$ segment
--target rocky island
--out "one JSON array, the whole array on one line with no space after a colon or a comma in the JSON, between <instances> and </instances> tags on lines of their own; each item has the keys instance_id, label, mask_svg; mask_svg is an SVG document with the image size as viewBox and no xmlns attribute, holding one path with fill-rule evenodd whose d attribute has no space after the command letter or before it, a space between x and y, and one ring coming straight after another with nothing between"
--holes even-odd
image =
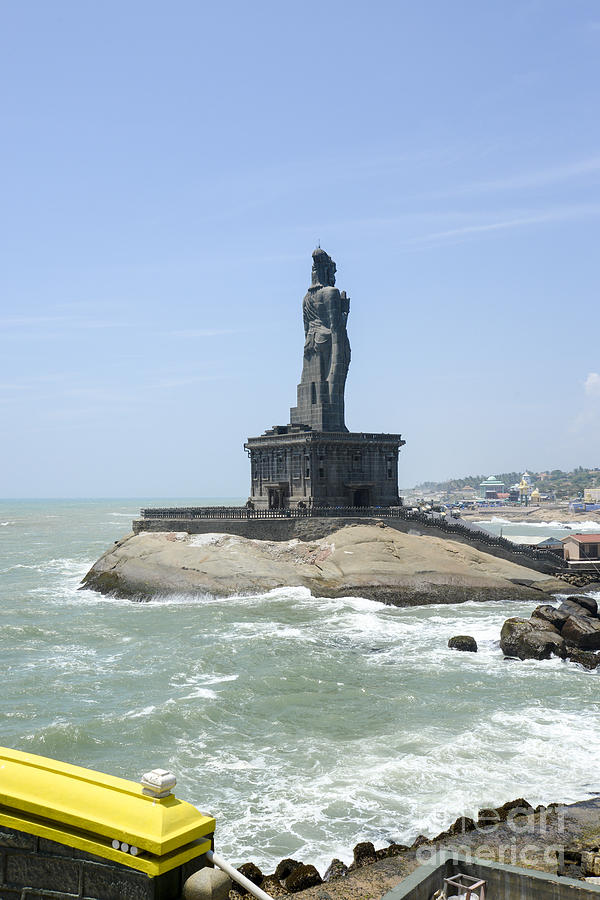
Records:
<instances>
[{"instance_id":1,"label":"rocky island","mask_svg":"<svg viewBox=\"0 0 600 900\"><path fill-rule=\"evenodd\" d=\"M484 552L465 543L427 535L406 534L381 524L350 525L314 541L266 541L225 534L189 534L185 532L153 532L127 535L105 552L83 579L82 586L104 593L138 599L150 599L153 595L186 594L224 596L262 593L276 588L300 586L307 588L316 596L335 597L353 594L399 606L484 600L528 599L540 602L540 592L555 592L565 588L561 582L545 574Z\"/></svg>"}]
</instances>

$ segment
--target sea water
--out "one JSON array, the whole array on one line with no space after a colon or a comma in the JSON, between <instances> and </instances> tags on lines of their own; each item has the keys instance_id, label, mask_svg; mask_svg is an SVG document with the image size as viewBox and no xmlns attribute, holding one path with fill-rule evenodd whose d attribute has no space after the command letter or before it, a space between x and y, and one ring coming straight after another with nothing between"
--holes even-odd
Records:
<instances>
[{"instance_id":1,"label":"sea water","mask_svg":"<svg viewBox=\"0 0 600 900\"><path fill-rule=\"evenodd\" d=\"M80 579L103 550L128 531L140 505L157 505L159 501L8 501L0 504L0 657L2 668L0 743L137 780L154 766L171 769L177 776L176 794L217 817L216 848L236 864L252 859L267 871L289 854L323 869L334 855L350 861L352 845L362 840L411 842L420 832L432 837L460 815L522 796L534 804L582 799L600 791L600 703L598 675L559 661L504 661L498 644L501 625L508 615L529 615L536 603L504 602L398 609L354 596L335 600L312 597L306 589L283 589L252 597L213 598L181 596L136 603L78 590ZM476 655L447 650L448 637L462 633L474 635L480 648Z\"/></svg>"}]
</instances>

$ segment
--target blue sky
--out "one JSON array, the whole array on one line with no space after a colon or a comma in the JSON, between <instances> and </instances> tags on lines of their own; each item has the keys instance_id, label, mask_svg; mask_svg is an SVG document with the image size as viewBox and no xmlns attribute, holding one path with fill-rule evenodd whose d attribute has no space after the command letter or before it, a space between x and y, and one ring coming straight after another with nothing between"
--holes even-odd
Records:
<instances>
[{"instance_id":1,"label":"blue sky","mask_svg":"<svg viewBox=\"0 0 600 900\"><path fill-rule=\"evenodd\" d=\"M598 331L600 184L600 7L596 0L329 2L78 2L0 2L1 167L0 240L0 496L242 496L248 493L248 463L242 446L246 437L288 420L301 370L301 302L310 278L310 255L318 240L338 263L338 286L351 297L349 331L353 354L347 388L347 424L351 430L400 431L408 442L401 455L400 484L478 472L600 465L600 342Z\"/></svg>"}]
</instances>

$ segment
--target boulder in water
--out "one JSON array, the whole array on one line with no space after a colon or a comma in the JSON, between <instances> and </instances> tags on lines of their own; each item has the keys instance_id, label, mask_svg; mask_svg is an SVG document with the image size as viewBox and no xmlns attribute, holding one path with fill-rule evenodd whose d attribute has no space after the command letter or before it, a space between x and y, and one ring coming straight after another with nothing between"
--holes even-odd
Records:
<instances>
[{"instance_id":1,"label":"boulder in water","mask_svg":"<svg viewBox=\"0 0 600 900\"><path fill-rule=\"evenodd\" d=\"M349 871L348 867L344 862L337 858L334 858L328 867L324 874L323 879L325 883L335 879L345 877Z\"/></svg>"},{"instance_id":2,"label":"boulder in water","mask_svg":"<svg viewBox=\"0 0 600 900\"><path fill-rule=\"evenodd\" d=\"M575 648L571 648L568 652L568 658L570 661L578 664L589 670L597 669L600 664L600 653L595 653L591 651L582 650Z\"/></svg>"},{"instance_id":3,"label":"boulder in water","mask_svg":"<svg viewBox=\"0 0 600 900\"><path fill-rule=\"evenodd\" d=\"M568 598L569 602L574 603L582 607L586 610L588 615L594 617L598 617L598 605L596 600L592 597L575 595Z\"/></svg>"},{"instance_id":4,"label":"boulder in water","mask_svg":"<svg viewBox=\"0 0 600 900\"><path fill-rule=\"evenodd\" d=\"M306 865L302 864L294 869L285 882L286 887L292 894L322 884L323 882L319 873L313 865Z\"/></svg>"},{"instance_id":5,"label":"boulder in water","mask_svg":"<svg viewBox=\"0 0 600 900\"><path fill-rule=\"evenodd\" d=\"M388 858L399 855L409 850L409 846L393 842L385 847L381 848L376 851L376 859L379 860Z\"/></svg>"},{"instance_id":6,"label":"boulder in water","mask_svg":"<svg viewBox=\"0 0 600 900\"><path fill-rule=\"evenodd\" d=\"M519 798L512 801L507 802L496 809L501 821L506 821L509 817L512 818L518 815L527 815L534 812L534 808L528 801L523 798Z\"/></svg>"},{"instance_id":7,"label":"boulder in water","mask_svg":"<svg viewBox=\"0 0 600 900\"><path fill-rule=\"evenodd\" d=\"M275 870L275 877L280 881L285 881L294 870L304 864L300 861L298 861L291 858L285 858L279 862Z\"/></svg>"},{"instance_id":8,"label":"boulder in water","mask_svg":"<svg viewBox=\"0 0 600 900\"><path fill-rule=\"evenodd\" d=\"M506 620L502 628L500 642L501 649L506 656L516 657L522 660L527 659L549 659L553 654L564 658L566 652L565 641L557 629L548 622L541 620L533 619L527 620L515 617Z\"/></svg>"},{"instance_id":9,"label":"boulder in water","mask_svg":"<svg viewBox=\"0 0 600 900\"><path fill-rule=\"evenodd\" d=\"M467 652L477 652L478 648L476 640L472 636L464 635L458 635L449 639L448 643L448 647L455 650Z\"/></svg>"},{"instance_id":10,"label":"boulder in water","mask_svg":"<svg viewBox=\"0 0 600 900\"><path fill-rule=\"evenodd\" d=\"M562 611L554 606L548 605L541 605L536 608L532 614L532 618L540 619L547 622L560 631L562 627L571 613L565 610Z\"/></svg>"},{"instance_id":11,"label":"boulder in water","mask_svg":"<svg viewBox=\"0 0 600 900\"><path fill-rule=\"evenodd\" d=\"M473 830L476 828L476 823L472 818L464 816L459 816L446 832L444 832L438 837L447 836L454 836L460 834L464 834Z\"/></svg>"},{"instance_id":12,"label":"boulder in water","mask_svg":"<svg viewBox=\"0 0 600 900\"><path fill-rule=\"evenodd\" d=\"M561 636L568 644L573 645L579 649L584 650L600 650L600 620L587 616L572 615L566 621L561 631Z\"/></svg>"},{"instance_id":13,"label":"boulder in water","mask_svg":"<svg viewBox=\"0 0 600 900\"><path fill-rule=\"evenodd\" d=\"M371 864L377 860L376 853L373 843L368 841L358 843L354 848L353 853L354 860L353 861L352 868L359 868Z\"/></svg>"},{"instance_id":14,"label":"boulder in water","mask_svg":"<svg viewBox=\"0 0 600 900\"><path fill-rule=\"evenodd\" d=\"M264 878L262 871L253 862L248 862L238 867L238 872L246 877L254 884L260 887ZM248 893L247 889L236 883L233 887L233 891L239 894L244 895Z\"/></svg>"}]
</instances>

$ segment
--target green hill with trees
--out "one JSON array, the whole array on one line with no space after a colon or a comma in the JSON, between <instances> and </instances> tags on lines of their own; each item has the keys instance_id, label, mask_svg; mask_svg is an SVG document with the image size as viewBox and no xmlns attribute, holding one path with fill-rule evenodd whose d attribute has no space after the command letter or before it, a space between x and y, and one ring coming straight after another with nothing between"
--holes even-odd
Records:
<instances>
[{"instance_id":1,"label":"green hill with trees","mask_svg":"<svg viewBox=\"0 0 600 900\"><path fill-rule=\"evenodd\" d=\"M538 472L528 469L532 477L532 483L539 489L542 494L553 494L558 499L567 499L582 496L585 488L600 487L600 468L588 468L578 467L570 472L565 472L559 469ZM476 475L439 482L424 482L415 486L414 491L457 493L469 487L478 490L480 485L490 474ZM498 479L504 483L507 489L512 485L521 482L522 472L514 472L495 473Z\"/></svg>"}]
</instances>

